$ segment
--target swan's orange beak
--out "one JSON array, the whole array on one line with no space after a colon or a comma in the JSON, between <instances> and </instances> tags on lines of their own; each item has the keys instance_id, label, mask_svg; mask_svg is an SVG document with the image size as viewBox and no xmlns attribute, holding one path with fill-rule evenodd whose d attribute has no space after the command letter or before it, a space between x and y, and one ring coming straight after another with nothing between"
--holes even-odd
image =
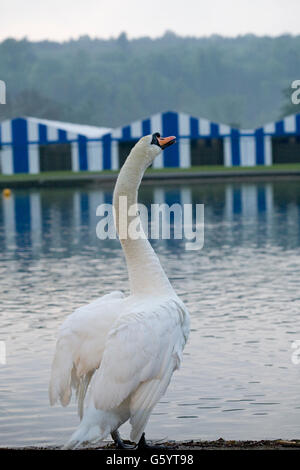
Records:
<instances>
[{"instance_id":1,"label":"swan's orange beak","mask_svg":"<svg viewBox=\"0 0 300 470\"><path fill-rule=\"evenodd\" d=\"M176 142L176 137L174 136L171 136L167 137L164 138L162 137L157 137L157 140L161 149L165 149L165 148L170 146L171 145Z\"/></svg>"}]
</instances>

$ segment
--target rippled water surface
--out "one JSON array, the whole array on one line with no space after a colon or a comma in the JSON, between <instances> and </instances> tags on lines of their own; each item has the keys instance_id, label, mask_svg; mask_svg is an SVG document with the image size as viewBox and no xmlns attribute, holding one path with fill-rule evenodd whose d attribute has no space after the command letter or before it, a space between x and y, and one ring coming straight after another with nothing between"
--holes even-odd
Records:
<instances>
[{"instance_id":1,"label":"rippled water surface","mask_svg":"<svg viewBox=\"0 0 300 470\"><path fill-rule=\"evenodd\" d=\"M292 342L300 339L299 313L300 309L300 186L298 182L263 183L144 186L140 193L140 200L145 203L158 202L205 203L205 242L202 251L186 251L182 240L153 241L154 246L171 281L191 312L191 332L181 369L175 373L167 393L154 410L147 429L149 438L190 439L213 439L221 437L231 439L300 438L300 366L291 362ZM62 444L78 424L74 403L66 408L49 406L47 388L57 329L67 315L77 307L115 289L128 290L126 267L118 241L102 241L96 238L95 229L98 220L95 211L98 204L111 201L111 189L83 189L14 191L11 198L2 200L0 206L0 290L1 294L0 341L5 341L7 350L6 364L0 364L0 445ZM129 433L126 425L123 434Z\"/></svg>"}]
</instances>

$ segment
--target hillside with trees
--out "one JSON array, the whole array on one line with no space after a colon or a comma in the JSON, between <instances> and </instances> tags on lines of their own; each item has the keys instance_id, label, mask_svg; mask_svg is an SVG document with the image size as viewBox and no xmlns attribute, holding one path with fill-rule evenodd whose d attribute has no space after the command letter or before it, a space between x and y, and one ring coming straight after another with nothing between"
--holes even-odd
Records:
<instances>
[{"instance_id":1,"label":"hillside with trees","mask_svg":"<svg viewBox=\"0 0 300 470\"><path fill-rule=\"evenodd\" d=\"M143 38L128 40L125 33L112 40L92 39L87 36L61 43L47 41L33 42L22 40L7 39L0 43L0 78L7 84L7 104L0 106L0 119L24 115L88 124L116 127L161 111L174 110L205 117L214 121L237 125L244 128L257 126L277 119L284 114L296 112L298 107L292 105L289 99L292 80L300 79L300 36L260 37L249 35L233 38L214 36L202 38L180 37L170 31L159 39Z\"/></svg>"}]
</instances>

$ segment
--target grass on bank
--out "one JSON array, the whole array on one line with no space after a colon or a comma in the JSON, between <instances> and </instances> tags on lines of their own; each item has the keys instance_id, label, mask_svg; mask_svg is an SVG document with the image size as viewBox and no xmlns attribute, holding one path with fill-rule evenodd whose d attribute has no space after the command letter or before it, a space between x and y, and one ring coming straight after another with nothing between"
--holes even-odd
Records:
<instances>
[{"instance_id":1,"label":"grass on bank","mask_svg":"<svg viewBox=\"0 0 300 470\"><path fill-rule=\"evenodd\" d=\"M270 171L300 171L300 163L296 163L294 164L277 164L270 166L238 167L240 166L231 167L217 166L195 166L188 168L167 168L157 169L149 168L145 174L182 173L197 173L197 174L209 172L214 173L222 172L241 173L245 171L263 171L264 173ZM117 175L119 170L105 170L101 171L83 171L79 172L67 171L61 171L45 172L37 174L29 174L21 173L23 174L6 175L0 174L0 182L5 182L38 181L45 180L49 181L73 179L84 179L85 177L105 175L110 176Z\"/></svg>"}]
</instances>

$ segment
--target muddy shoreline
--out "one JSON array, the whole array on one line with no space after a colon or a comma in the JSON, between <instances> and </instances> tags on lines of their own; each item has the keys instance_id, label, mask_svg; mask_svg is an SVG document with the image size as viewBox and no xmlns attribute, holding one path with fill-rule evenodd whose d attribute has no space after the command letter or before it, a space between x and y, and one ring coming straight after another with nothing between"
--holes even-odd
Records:
<instances>
[{"instance_id":1,"label":"muddy shoreline","mask_svg":"<svg viewBox=\"0 0 300 470\"><path fill-rule=\"evenodd\" d=\"M256 441L250 440L246 441L230 440L224 440L221 438L214 441L180 441L176 442L172 441L158 444L159 449L154 449L156 453L163 451L188 450L300 450L300 440L285 440L281 439L273 440L264 440ZM27 446L23 447L0 447L0 451L26 451L61 450L60 446ZM104 446L82 447L77 450L108 450L115 451L116 447L113 443L109 443Z\"/></svg>"}]
</instances>

